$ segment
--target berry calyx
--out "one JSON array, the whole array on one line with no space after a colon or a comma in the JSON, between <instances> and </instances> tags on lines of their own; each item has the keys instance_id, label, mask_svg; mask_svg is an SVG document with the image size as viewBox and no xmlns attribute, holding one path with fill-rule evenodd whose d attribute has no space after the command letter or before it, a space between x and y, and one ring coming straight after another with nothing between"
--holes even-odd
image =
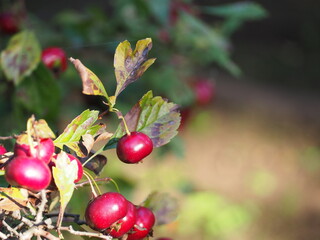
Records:
<instances>
[{"instance_id":1,"label":"berry calyx","mask_svg":"<svg viewBox=\"0 0 320 240\"><path fill-rule=\"evenodd\" d=\"M98 196L89 202L85 212L85 218L88 225L94 230L103 231L110 227L114 223L125 216L127 214L128 206L128 202L124 196L119 193L115 192L108 192Z\"/></svg>"},{"instance_id":2,"label":"berry calyx","mask_svg":"<svg viewBox=\"0 0 320 240\"><path fill-rule=\"evenodd\" d=\"M6 165L5 170L5 177L8 183L14 186L22 187L35 192L45 189L49 186L52 177L51 172L49 168L45 162L36 158L32 157L23 156L19 156L14 158Z\"/></svg>"},{"instance_id":3,"label":"berry calyx","mask_svg":"<svg viewBox=\"0 0 320 240\"><path fill-rule=\"evenodd\" d=\"M136 212L136 207L130 202L128 202L128 208L127 213L125 217L119 220L113 224L112 225L106 232L111 236L114 238L119 238L121 237L129 231L134 225L136 221L137 211Z\"/></svg>"},{"instance_id":4,"label":"berry calyx","mask_svg":"<svg viewBox=\"0 0 320 240\"><path fill-rule=\"evenodd\" d=\"M129 234L128 235L127 240L139 240L144 238L151 234L152 230L153 225L154 227L155 221L155 217L152 211L148 208L141 206L137 208L137 215L135 224L133 228Z\"/></svg>"},{"instance_id":5,"label":"berry calyx","mask_svg":"<svg viewBox=\"0 0 320 240\"><path fill-rule=\"evenodd\" d=\"M63 72L67 69L67 59L64 50L58 47L50 47L43 50L41 58L43 62L53 73L58 75Z\"/></svg>"},{"instance_id":6,"label":"berry calyx","mask_svg":"<svg viewBox=\"0 0 320 240\"><path fill-rule=\"evenodd\" d=\"M131 164L140 162L140 161L151 153L153 149L153 143L151 139L145 134L141 132L131 132L130 136L127 134L122 137L118 142L117 147L117 155L118 157L122 162Z\"/></svg>"}]
</instances>

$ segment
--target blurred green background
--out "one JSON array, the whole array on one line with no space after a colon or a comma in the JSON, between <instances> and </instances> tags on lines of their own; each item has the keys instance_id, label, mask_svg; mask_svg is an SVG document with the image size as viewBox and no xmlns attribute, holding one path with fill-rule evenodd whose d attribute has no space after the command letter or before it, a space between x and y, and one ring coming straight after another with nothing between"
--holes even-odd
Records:
<instances>
[{"instance_id":1,"label":"blurred green background","mask_svg":"<svg viewBox=\"0 0 320 240\"><path fill-rule=\"evenodd\" d=\"M274 1L260 0L250 2L209 0L187 1L154 0L80 1L49 2L45 1L9 1L1 0L1 10L22 14L21 29L33 29L42 47L58 46L65 50L68 57L78 58L103 81L108 91L114 91L113 55L118 42L128 39L133 46L137 40L148 37L153 38L153 47L149 56L158 58L156 63L150 67L140 80L128 88L120 97L119 108L125 112L149 89L177 103L188 113L179 135L167 146L155 152L142 164L129 166L119 162L113 151L105 152L109 160L102 174L114 178L120 186L121 191L136 204L142 202L151 191L167 192L178 201L178 218L171 223L155 228L154 237L166 236L175 239L266 239L285 240L318 239L320 235L317 227L320 222L319 188L320 164L320 94L319 70L320 42L320 16L318 12L320 3L316 1ZM27 118L35 112L38 117L45 117L57 132L62 131L68 122L86 108L105 110L99 98L81 95L81 81L75 69L69 64L69 68L56 79L43 70L39 78L45 78L58 89L54 96L48 94L53 91L40 84L32 85L26 80L16 87L0 73L0 137L22 131ZM214 84L214 97L208 105L197 104L193 85L200 79L207 79ZM71 211L81 214L90 196L86 189L76 191L70 207ZM1 33L0 50L4 50L11 36ZM110 131L114 130L113 117L107 116L105 120ZM23 102L24 95L33 100L35 96L41 101ZM114 186L108 183L104 190L114 190ZM48 112L46 101L51 102L52 109Z\"/></svg>"}]
</instances>

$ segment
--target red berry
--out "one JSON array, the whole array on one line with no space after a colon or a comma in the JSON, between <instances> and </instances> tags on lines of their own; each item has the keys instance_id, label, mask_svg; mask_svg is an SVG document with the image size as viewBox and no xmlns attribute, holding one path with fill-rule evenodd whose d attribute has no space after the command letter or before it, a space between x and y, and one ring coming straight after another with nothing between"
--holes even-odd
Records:
<instances>
[{"instance_id":1,"label":"red berry","mask_svg":"<svg viewBox=\"0 0 320 240\"><path fill-rule=\"evenodd\" d=\"M6 12L8 13L1 13L0 16L0 28L1 32L8 34L13 34L17 32L18 32L19 28L18 26L18 22L17 20L12 13Z\"/></svg>"},{"instance_id":2,"label":"red berry","mask_svg":"<svg viewBox=\"0 0 320 240\"><path fill-rule=\"evenodd\" d=\"M41 139L39 143L40 144L35 147L35 151L32 154L33 157L37 157L47 163L49 163L53 154L55 149L53 141L49 138L44 138L46 139Z\"/></svg>"},{"instance_id":3,"label":"red berry","mask_svg":"<svg viewBox=\"0 0 320 240\"><path fill-rule=\"evenodd\" d=\"M81 179L83 175L83 168L82 164L79 159L71 154L67 154L68 158L69 156L70 161L75 161L77 162L78 170L77 179L73 182L75 183L79 182ZM50 169L52 169L53 166L55 166L55 164L52 160L49 164ZM57 155L54 155L53 158L57 159Z\"/></svg>"},{"instance_id":4,"label":"red berry","mask_svg":"<svg viewBox=\"0 0 320 240\"><path fill-rule=\"evenodd\" d=\"M125 216L127 214L128 206L128 202L124 196L118 193L114 192L107 192L97 197L90 201L86 209L85 214L85 218L88 225L94 230L103 231L110 227L114 223Z\"/></svg>"},{"instance_id":5,"label":"red berry","mask_svg":"<svg viewBox=\"0 0 320 240\"><path fill-rule=\"evenodd\" d=\"M14 158L6 165L5 170L5 177L8 183L12 185L22 187L28 189L32 191L39 191L47 188L50 183L51 179L51 173L49 168L45 162L36 158L23 156L19 156Z\"/></svg>"},{"instance_id":6,"label":"red berry","mask_svg":"<svg viewBox=\"0 0 320 240\"><path fill-rule=\"evenodd\" d=\"M213 98L215 93L215 88L213 83L211 80L203 79L199 79L201 80L196 81L194 85L194 91L196 99L196 103L200 105L206 105L210 103L210 102Z\"/></svg>"},{"instance_id":7,"label":"red berry","mask_svg":"<svg viewBox=\"0 0 320 240\"><path fill-rule=\"evenodd\" d=\"M44 139L40 139L39 144L35 146L33 150L31 150L30 145L26 144L19 144L17 141L14 147L14 152L15 156L25 156L37 158L45 162L45 163L49 163L53 154L55 149L54 146L52 139L48 138L42 138Z\"/></svg>"},{"instance_id":8,"label":"red berry","mask_svg":"<svg viewBox=\"0 0 320 240\"><path fill-rule=\"evenodd\" d=\"M56 47L51 47L44 49L42 52L42 56L41 58L44 64L51 70L56 74L59 74L63 72L67 69L67 60L66 55L63 49Z\"/></svg>"},{"instance_id":9,"label":"red berry","mask_svg":"<svg viewBox=\"0 0 320 240\"><path fill-rule=\"evenodd\" d=\"M2 155L6 153L7 152L6 148L2 145L0 145L0 155Z\"/></svg>"},{"instance_id":10,"label":"red berry","mask_svg":"<svg viewBox=\"0 0 320 240\"><path fill-rule=\"evenodd\" d=\"M20 144L16 142L14 146L14 155L17 156L24 156L31 157L31 155L30 146L27 144Z\"/></svg>"},{"instance_id":11,"label":"red berry","mask_svg":"<svg viewBox=\"0 0 320 240\"><path fill-rule=\"evenodd\" d=\"M129 163L136 163L140 161L151 153L153 149L153 145L152 141L146 134L139 132L131 132L131 134L129 135L124 135L119 141L117 145L117 153L118 157L122 162Z\"/></svg>"},{"instance_id":12,"label":"red berry","mask_svg":"<svg viewBox=\"0 0 320 240\"><path fill-rule=\"evenodd\" d=\"M136 217L137 213L136 208L131 202L128 202L128 208L127 213L125 217L119 220L113 224L112 225L106 232L114 238L119 238L121 237L131 229L134 225L136 221Z\"/></svg>"},{"instance_id":13,"label":"red berry","mask_svg":"<svg viewBox=\"0 0 320 240\"><path fill-rule=\"evenodd\" d=\"M155 217L153 213L150 209L141 206L137 208L137 216L136 221L131 233L128 234L127 240L138 240L142 239L146 237L150 234L155 223Z\"/></svg>"}]
</instances>

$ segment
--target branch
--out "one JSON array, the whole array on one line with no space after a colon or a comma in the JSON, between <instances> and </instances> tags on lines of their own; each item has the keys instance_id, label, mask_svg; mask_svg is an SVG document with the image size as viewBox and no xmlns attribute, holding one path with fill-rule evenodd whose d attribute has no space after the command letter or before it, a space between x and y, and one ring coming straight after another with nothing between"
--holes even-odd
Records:
<instances>
[{"instance_id":1,"label":"branch","mask_svg":"<svg viewBox=\"0 0 320 240\"><path fill-rule=\"evenodd\" d=\"M36 218L35 223L36 224L40 223L43 219L43 213L45 209L46 204L48 201L46 196L46 192L47 191L43 190L40 192L41 196L41 202L39 207L38 210Z\"/></svg>"},{"instance_id":2,"label":"branch","mask_svg":"<svg viewBox=\"0 0 320 240\"><path fill-rule=\"evenodd\" d=\"M0 140L6 140L15 139L19 136L15 135L12 135L14 136L0 136Z\"/></svg>"},{"instance_id":3,"label":"branch","mask_svg":"<svg viewBox=\"0 0 320 240\"><path fill-rule=\"evenodd\" d=\"M86 232L80 231L76 231L71 227L73 226L68 226L70 227L61 227L60 230L65 231L67 231L74 235L81 236L94 237L108 240L112 240L113 238L110 236L105 235L101 233Z\"/></svg>"},{"instance_id":4,"label":"branch","mask_svg":"<svg viewBox=\"0 0 320 240\"><path fill-rule=\"evenodd\" d=\"M83 187L85 185L90 184L90 181L85 181L77 184L75 184L75 188ZM95 182L100 182L105 181L107 182L111 180L111 178L107 177L105 178L99 178L95 179L94 178Z\"/></svg>"},{"instance_id":5,"label":"branch","mask_svg":"<svg viewBox=\"0 0 320 240\"><path fill-rule=\"evenodd\" d=\"M0 239L8 239L8 238L4 233L0 232Z\"/></svg>"}]
</instances>

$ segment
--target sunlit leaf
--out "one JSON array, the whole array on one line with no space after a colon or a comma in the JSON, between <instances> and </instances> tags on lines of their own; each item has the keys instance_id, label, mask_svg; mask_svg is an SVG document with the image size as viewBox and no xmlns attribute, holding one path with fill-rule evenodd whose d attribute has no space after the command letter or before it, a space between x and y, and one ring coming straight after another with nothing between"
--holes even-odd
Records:
<instances>
[{"instance_id":1,"label":"sunlit leaf","mask_svg":"<svg viewBox=\"0 0 320 240\"><path fill-rule=\"evenodd\" d=\"M27 124L27 128L28 134L36 138L55 138L55 135L44 119L41 119L37 121L34 116L33 116L29 118Z\"/></svg>"},{"instance_id":2,"label":"sunlit leaf","mask_svg":"<svg viewBox=\"0 0 320 240\"><path fill-rule=\"evenodd\" d=\"M127 40L120 43L117 48L115 54L114 59L115 77L116 75L117 86L115 96L116 97L131 83L135 81L142 76L142 75L154 62L156 58L147 59L148 53L152 47L152 41L150 38L146 38L137 42L135 50L133 52L130 44Z\"/></svg>"},{"instance_id":3,"label":"sunlit leaf","mask_svg":"<svg viewBox=\"0 0 320 240\"><path fill-rule=\"evenodd\" d=\"M0 209L8 211L13 211L18 210L26 206L27 206L28 200L28 191L25 189L10 187L12 188L0 188Z\"/></svg>"},{"instance_id":4,"label":"sunlit leaf","mask_svg":"<svg viewBox=\"0 0 320 240\"><path fill-rule=\"evenodd\" d=\"M144 202L142 205L151 209L155 215L156 219L156 225L160 225L167 224L173 221L177 218L178 214L179 207L178 204L177 199L173 198L170 194L166 193L152 192Z\"/></svg>"},{"instance_id":5,"label":"sunlit leaf","mask_svg":"<svg viewBox=\"0 0 320 240\"><path fill-rule=\"evenodd\" d=\"M40 61L41 55L41 49L38 41L35 36L33 32L26 30L15 35L11 38L7 47L4 51L1 52L1 65L7 79L14 82L15 85L17 85L21 82L23 78L29 75L36 67Z\"/></svg>"},{"instance_id":6,"label":"sunlit leaf","mask_svg":"<svg viewBox=\"0 0 320 240\"><path fill-rule=\"evenodd\" d=\"M73 194L75 186L74 181L77 179L78 175L78 166L76 161L71 161L65 152L60 152L57 156L56 160L55 161L55 166L52 167L52 172L54 180L55 183L59 191L61 205L60 206L59 218L60 220L57 221L61 221L65 208L70 200ZM60 224L59 222L58 225Z\"/></svg>"},{"instance_id":7,"label":"sunlit leaf","mask_svg":"<svg viewBox=\"0 0 320 240\"><path fill-rule=\"evenodd\" d=\"M90 135L94 136L99 133L100 135L106 127L102 124L93 125L98 119L99 112L94 110L91 111L87 109L74 119L72 121L66 128L62 134L58 136L58 138L54 140L54 145L62 150L64 145L75 151L79 157L85 157L85 156L80 147L80 141L82 137L86 134L90 134Z\"/></svg>"},{"instance_id":8,"label":"sunlit leaf","mask_svg":"<svg viewBox=\"0 0 320 240\"><path fill-rule=\"evenodd\" d=\"M84 66L80 60L76 59L70 58L70 60L74 65L78 72L82 80L83 91L82 89L83 94L92 95L100 95L105 97L108 98L107 92L106 91L101 81L91 70Z\"/></svg>"},{"instance_id":9,"label":"sunlit leaf","mask_svg":"<svg viewBox=\"0 0 320 240\"><path fill-rule=\"evenodd\" d=\"M179 110L177 105L166 100L159 96L154 97L151 90L140 99L138 103L134 105L132 109L125 115L125 119L127 123L129 131L137 131L142 132L148 135L151 139L153 141L154 147L159 147L164 145L170 141L177 133L177 130L180 124L181 119ZM114 134L113 138L119 138L125 134L125 130L122 123L118 128Z\"/></svg>"}]
</instances>

